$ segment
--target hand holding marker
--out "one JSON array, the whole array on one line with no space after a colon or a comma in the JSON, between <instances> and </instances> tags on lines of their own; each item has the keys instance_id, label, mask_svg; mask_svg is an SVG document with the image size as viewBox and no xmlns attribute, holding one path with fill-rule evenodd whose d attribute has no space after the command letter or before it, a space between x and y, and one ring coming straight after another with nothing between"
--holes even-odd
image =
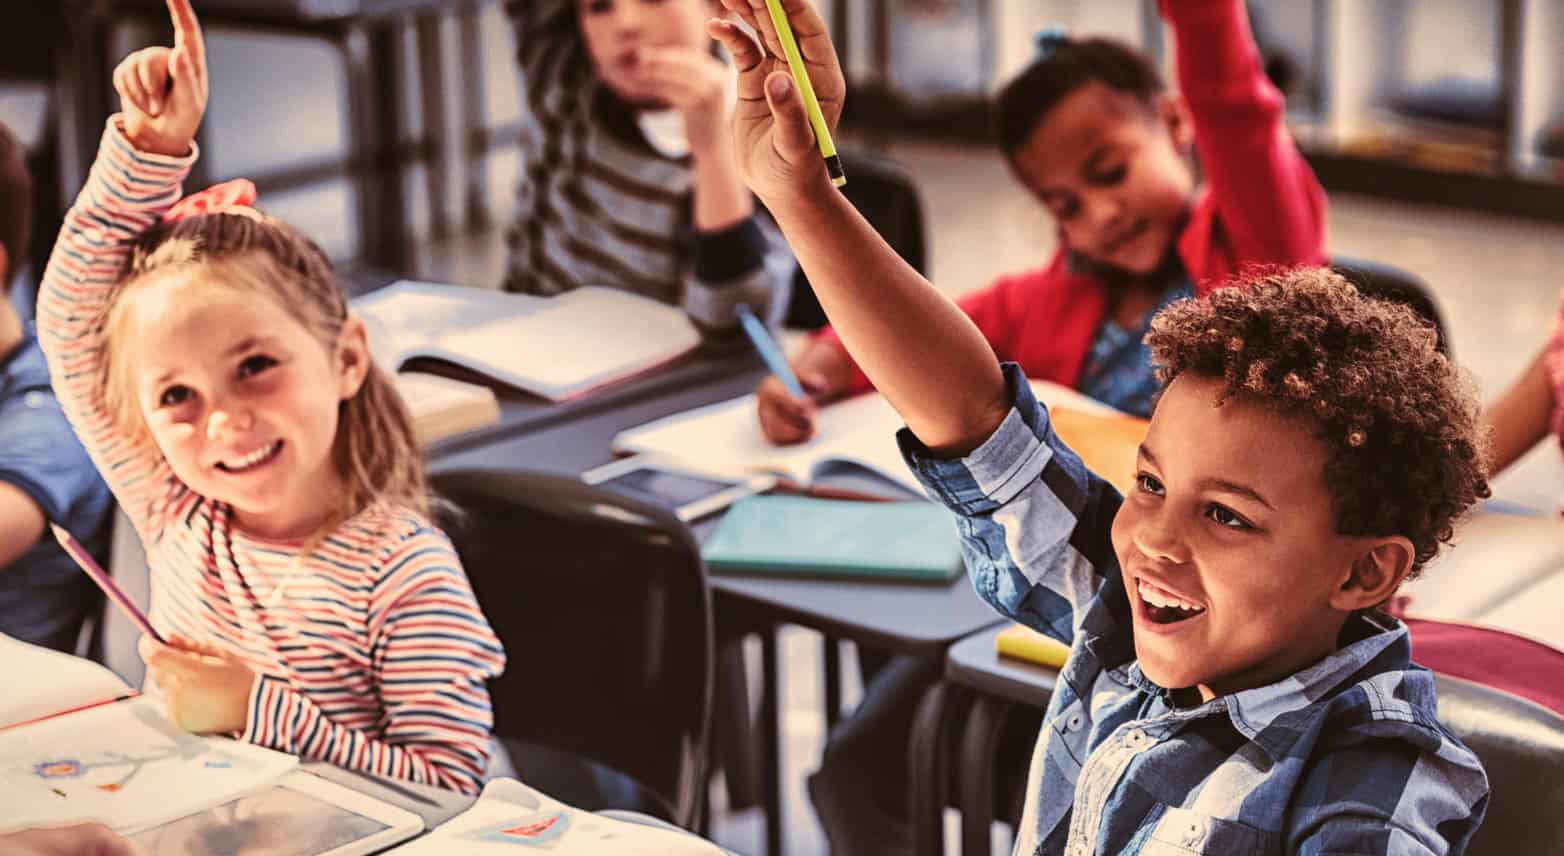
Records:
<instances>
[{"instance_id":1,"label":"hand holding marker","mask_svg":"<svg viewBox=\"0 0 1564 856\"><path fill-rule=\"evenodd\" d=\"M799 89L810 123L814 132L829 175L834 185L840 188L846 184L846 176L818 102L787 16L779 0L766 0L767 9L780 41L791 75Z\"/></svg>"}]
</instances>

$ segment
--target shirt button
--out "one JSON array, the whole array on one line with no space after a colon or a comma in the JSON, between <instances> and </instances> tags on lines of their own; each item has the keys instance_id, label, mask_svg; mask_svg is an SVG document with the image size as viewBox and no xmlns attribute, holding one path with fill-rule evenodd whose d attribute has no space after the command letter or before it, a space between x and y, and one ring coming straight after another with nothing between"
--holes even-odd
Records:
<instances>
[{"instance_id":1,"label":"shirt button","mask_svg":"<svg viewBox=\"0 0 1564 856\"><path fill-rule=\"evenodd\" d=\"M1080 730L1084 723L1084 718L1081 713L1075 712L1068 716L1065 723L1067 731L1071 732L1075 732Z\"/></svg>"},{"instance_id":2,"label":"shirt button","mask_svg":"<svg viewBox=\"0 0 1564 856\"><path fill-rule=\"evenodd\" d=\"M1183 844L1190 846L1198 845L1204 837L1206 832L1205 824L1198 820L1193 820L1188 823L1183 836Z\"/></svg>"},{"instance_id":3,"label":"shirt button","mask_svg":"<svg viewBox=\"0 0 1564 856\"><path fill-rule=\"evenodd\" d=\"M1133 729L1125 734L1123 742L1126 747L1134 750L1138 750L1144 747L1149 741L1145 732L1139 729Z\"/></svg>"}]
</instances>

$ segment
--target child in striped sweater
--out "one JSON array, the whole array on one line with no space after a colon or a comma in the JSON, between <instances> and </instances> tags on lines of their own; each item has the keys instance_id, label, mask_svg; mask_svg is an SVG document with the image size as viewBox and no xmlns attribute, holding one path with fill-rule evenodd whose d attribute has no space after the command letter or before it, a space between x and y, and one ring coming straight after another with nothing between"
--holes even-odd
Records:
<instances>
[{"instance_id":1,"label":"child in striped sweater","mask_svg":"<svg viewBox=\"0 0 1564 856\"><path fill-rule=\"evenodd\" d=\"M202 36L189 0L168 0L176 32L174 48L151 47L128 56L113 75L125 112L110 119L90 178L66 218L41 288L38 326L59 400L146 546L152 581L151 619L168 643L142 638L150 690L161 694L173 719L191 732L233 733L252 743L366 772L477 793L487 769L492 712L485 681L504 669L504 652L479 608L451 543L429 520L426 484L407 413L389 378L371 363L363 323L351 315L327 259L308 238L251 208L253 189L240 182L174 205L196 153L193 139L206 107L207 79Z\"/></svg>"}]
</instances>

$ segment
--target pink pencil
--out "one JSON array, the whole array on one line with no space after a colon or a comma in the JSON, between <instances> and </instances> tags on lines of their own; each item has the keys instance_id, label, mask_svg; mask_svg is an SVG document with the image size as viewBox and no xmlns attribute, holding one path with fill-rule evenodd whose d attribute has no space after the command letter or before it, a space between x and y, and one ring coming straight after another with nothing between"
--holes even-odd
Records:
<instances>
[{"instance_id":1,"label":"pink pencil","mask_svg":"<svg viewBox=\"0 0 1564 856\"><path fill-rule=\"evenodd\" d=\"M166 644L164 638L155 630L146 616L117 585L110 576L73 537L70 533L58 525L51 523L51 528L58 542L70 556L137 627L160 643Z\"/></svg>"}]
</instances>

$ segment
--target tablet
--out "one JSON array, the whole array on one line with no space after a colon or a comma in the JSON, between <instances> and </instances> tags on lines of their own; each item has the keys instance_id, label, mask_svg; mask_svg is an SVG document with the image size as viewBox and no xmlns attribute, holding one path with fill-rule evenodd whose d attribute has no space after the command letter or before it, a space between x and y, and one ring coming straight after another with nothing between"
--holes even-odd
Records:
<instances>
[{"instance_id":1,"label":"tablet","mask_svg":"<svg viewBox=\"0 0 1564 856\"><path fill-rule=\"evenodd\" d=\"M584 473L581 480L641 501L673 510L680 520L688 523L722 510L741 498L766 491L775 486L776 478L770 475L757 475L731 479L688 471L675 465L641 456L636 456L617 461Z\"/></svg>"},{"instance_id":2,"label":"tablet","mask_svg":"<svg viewBox=\"0 0 1564 856\"><path fill-rule=\"evenodd\" d=\"M310 774L297 771L283 777L269 787L206 810L143 831L130 838L150 853L173 856L225 854L232 856L365 856L418 835L425 828L421 819L414 814Z\"/></svg>"}]
</instances>

